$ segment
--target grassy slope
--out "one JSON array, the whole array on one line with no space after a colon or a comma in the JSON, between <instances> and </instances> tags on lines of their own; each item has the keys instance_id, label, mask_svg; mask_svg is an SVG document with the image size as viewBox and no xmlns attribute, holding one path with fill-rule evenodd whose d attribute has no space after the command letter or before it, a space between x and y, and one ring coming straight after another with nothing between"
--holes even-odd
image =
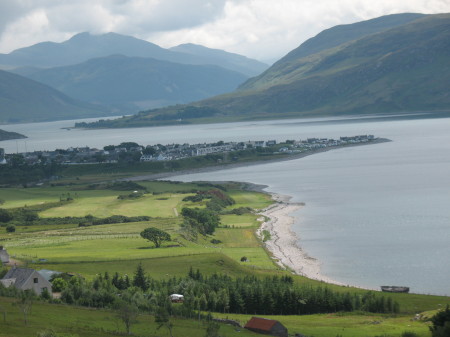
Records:
<instances>
[{"instance_id":1,"label":"grassy slope","mask_svg":"<svg viewBox=\"0 0 450 337\"><path fill-rule=\"evenodd\" d=\"M46 226L39 228L19 226L16 234L8 234L0 227L0 239L8 239L4 243L11 253L24 260L35 261L39 258L47 259L47 262L31 263L37 269L48 269L80 273L89 278L100 272L114 273L118 271L132 275L138 263L142 263L144 268L152 277L160 279L169 277L186 275L190 267L201 270L205 274L224 273L234 277L245 275L270 275L287 273L278 269L267 254L254 234L257 225L256 216L247 214L243 216L229 215L223 216L222 223L235 228L219 228L213 237L223 242L217 245L211 244L211 237L201 238L195 243L183 239L177 231L180 220L175 217L172 208L171 195L177 202L177 210L185 204L174 191L190 192L195 185L158 182L145 182L146 188L162 194L154 196L161 198L169 196L169 200L155 200L151 204L156 203L162 208L155 212L169 214L168 217L153 219L149 222L105 225L82 228L66 225L56 227ZM394 294L391 296L401 304L401 309L404 314L396 318L377 315L342 315L283 316L277 318L287 326L290 330L316 336L333 336L339 333L344 336L372 336L386 333L398 336L403 331L407 330L416 332L421 336L429 336L426 324L419 322L410 322L411 315L427 310L437 309L450 302L448 297L431 296L412 294ZM0 189L0 198L5 199L7 204L20 205L55 201L63 193L76 193L61 187L16 190L8 189ZM124 194L123 191L100 190L78 191L79 204L89 205L84 198L96 205L98 214L105 214L103 208L110 209L112 204L99 202L113 195ZM259 208L267 206L270 201L265 194L240 191L232 188L229 193L238 203L232 207L245 206ZM153 249L151 244L140 238L138 232L149 226L159 227L171 233L173 241L165 244L163 248ZM147 211L146 205L140 200L133 201L125 200L126 208L130 213L140 214ZM43 213L55 211L60 215L73 215L72 211L81 212L76 200L73 204L69 204L59 209L50 209ZM332 289L339 291L365 292L366 290L328 285ZM319 282L300 277L295 277L295 282L317 285ZM244 322L247 316L226 315ZM249 262L240 262L241 256L248 256ZM96 325L103 326L100 312ZM16 331L19 336L29 328L24 328ZM203 203L189 204L193 206L203 207ZM77 331L84 331L78 325ZM9 334L14 327L8 327ZM83 335L89 336L90 331ZM79 315L74 311L73 315Z\"/></svg>"},{"instance_id":2,"label":"grassy slope","mask_svg":"<svg viewBox=\"0 0 450 337\"><path fill-rule=\"evenodd\" d=\"M53 305L36 302L33 305L32 311L29 316L29 321L28 326L24 324L22 316L17 308L12 305L14 300L10 298L4 298L0 297L1 314L6 310L6 322L0 320L0 337L25 337L36 336L37 333L48 329L53 329L60 337L73 337L77 336L90 337L102 337L122 335L126 335L124 325L113 311L93 309L60 305ZM141 314L138 318L137 322L131 326L131 332L136 336L146 337L155 336L165 337L170 335L165 327L158 330L158 326L154 321L154 317L146 314ZM173 332L174 336L196 337L204 335L206 327L201 323L193 320L174 318L171 320L174 325ZM220 332L227 336L257 336L256 334L243 330L237 331L229 325L221 325Z\"/></svg>"}]
</instances>

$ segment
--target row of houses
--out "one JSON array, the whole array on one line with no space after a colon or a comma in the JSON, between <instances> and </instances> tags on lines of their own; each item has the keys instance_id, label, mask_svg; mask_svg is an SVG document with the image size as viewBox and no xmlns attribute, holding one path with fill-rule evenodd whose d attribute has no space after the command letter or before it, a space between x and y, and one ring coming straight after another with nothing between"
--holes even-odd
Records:
<instances>
[{"instance_id":1,"label":"row of houses","mask_svg":"<svg viewBox=\"0 0 450 337\"><path fill-rule=\"evenodd\" d=\"M349 137L340 137L339 139L323 138L308 138L304 140L288 140L281 144L277 144L277 140L236 142L226 142L220 141L215 143L187 144L189 143L180 144L154 145L142 146L135 143L122 143L117 146L106 146L102 149L83 147L71 147L67 149L60 149L53 151L38 151L22 153L23 161L29 165L38 164L44 164L53 162L70 165L83 164L127 162L143 162L176 160L191 157L199 156L258 148L274 148L274 152L286 152L293 151L298 152L317 149L326 147L369 142L376 138L372 135L360 135ZM9 154L5 155L3 149L0 149L0 163L6 163L18 154L13 155Z\"/></svg>"}]
</instances>

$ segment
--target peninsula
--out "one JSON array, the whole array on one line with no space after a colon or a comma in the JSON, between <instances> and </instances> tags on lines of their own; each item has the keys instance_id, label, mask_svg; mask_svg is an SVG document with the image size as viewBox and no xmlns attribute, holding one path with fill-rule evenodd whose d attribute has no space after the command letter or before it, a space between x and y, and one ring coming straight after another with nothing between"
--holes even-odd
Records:
<instances>
[{"instance_id":1,"label":"peninsula","mask_svg":"<svg viewBox=\"0 0 450 337\"><path fill-rule=\"evenodd\" d=\"M134 142L125 142L118 145L109 145L101 149L85 147L62 149L51 151L38 151L5 155L6 164L1 167L4 179L0 178L0 184L27 184L44 183L50 180L70 180L77 176L80 180L87 175L103 175L107 174L109 179L128 179L132 180L153 179L160 179L177 174L210 170L275 161L296 159L316 153L344 147L373 144L390 141L373 135L358 135L356 136L345 136L338 139L326 138L309 138L302 140L286 140L282 142L271 140L205 143L201 144L160 144L143 146Z\"/></svg>"}]
</instances>

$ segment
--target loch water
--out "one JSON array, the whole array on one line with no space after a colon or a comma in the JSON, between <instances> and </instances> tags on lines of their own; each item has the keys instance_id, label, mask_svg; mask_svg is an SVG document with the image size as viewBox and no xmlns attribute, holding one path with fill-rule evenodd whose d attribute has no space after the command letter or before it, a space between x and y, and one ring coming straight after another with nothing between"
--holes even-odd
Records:
<instances>
[{"instance_id":1,"label":"loch water","mask_svg":"<svg viewBox=\"0 0 450 337\"><path fill-rule=\"evenodd\" d=\"M305 139L309 137L335 138L363 134L373 134L378 137L389 138L391 142L355 147L343 148L316 154L301 159L172 177L173 180L244 181L268 186L266 190L292 196L293 201L306 203L295 215L294 231L298 234L300 246L311 256L320 261L322 274L345 284L374 288L384 285L410 286L412 292L429 294L450 295L450 118L417 119L367 118L363 119L324 119L288 120L130 129L82 130L67 131L61 127L72 126L72 121L1 126L0 128L26 134L30 138L23 140L1 142L7 153L83 146L100 147L125 141L133 141L142 144L196 143L226 141Z\"/></svg>"}]
</instances>

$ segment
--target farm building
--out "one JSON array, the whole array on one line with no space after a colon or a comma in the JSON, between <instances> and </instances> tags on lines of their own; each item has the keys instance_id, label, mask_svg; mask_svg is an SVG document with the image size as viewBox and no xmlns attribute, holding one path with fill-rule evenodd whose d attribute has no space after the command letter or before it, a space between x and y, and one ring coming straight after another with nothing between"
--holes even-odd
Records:
<instances>
[{"instance_id":1,"label":"farm building","mask_svg":"<svg viewBox=\"0 0 450 337\"><path fill-rule=\"evenodd\" d=\"M170 297L171 302L176 303L180 303L184 301L184 296L179 294L172 294L168 297Z\"/></svg>"},{"instance_id":2,"label":"farm building","mask_svg":"<svg viewBox=\"0 0 450 337\"><path fill-rule=\"evenodd\" d=\"M5 287L13 286L21 290L32 290L39 295L46 289L51 293L52 287L50 282L46 280L43 276L33 269L12 267L7 273L0 281Z\"/></svg>"},{"instance_id":3,"label":"farm building","mask_svg":"<svg viewBox=\"0 0 450 337\"><path fill-rule=\"evenodd\" d=\"M6 250L3 246L0 246L0 265L9 263L10 259L9 260L9 255Z\"/></svg>"},{"instance_id":4,"label":"farm building","mask_svg":"<svg viewBox=\"0 0 450 337\"><path fill-rule=\"evenodd\" d=\"M282 325L279 321L268 319L256 317L252 317L247 323L244 328L252 331L257 333L280 337L288 337L288 332L287 328Z\"/></svg>"}]
</instances>

